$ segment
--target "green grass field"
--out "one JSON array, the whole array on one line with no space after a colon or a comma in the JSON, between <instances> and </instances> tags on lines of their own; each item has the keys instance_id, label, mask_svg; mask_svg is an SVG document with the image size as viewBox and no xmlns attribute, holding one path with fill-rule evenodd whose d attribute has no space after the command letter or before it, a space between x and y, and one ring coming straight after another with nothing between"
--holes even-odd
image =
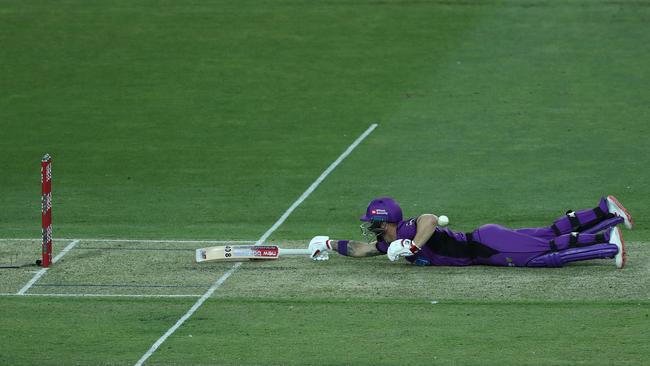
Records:
<instances>
[{"instance_id":1,"label":"green grass field","mask_svg":"<svg viewBox=\"0 0 650 366\"><path fill-rule=\"evenodd\" d=\"M327 263L298 258L244 263L144 362L148 365L397 365L575 365L644 365L650 354L650 175L648 167L650 124L650 32L650 5L640 1L477 1L78 1L0 1L0 265L27 263L38 257L40 232L39 163L44 152L53 155L53 204L55 255L74 242L75 246L19 296L39 268L0 269L0 365L134 365L233 264L194 264L193 250L211 241L257 241L340 154L374 122L379 125L266 240L289 247L303 247L313 235L359 240L358 219L373 196L391 195L401 203L407 217L428 212L450 216L453 230L468 231L485 222L515 227L545 226L568 209L592 208L602 195L615 194L635 216L636 229L624 232L629 254L628 267L617 271L612 260L591 261L558 269L413 267L381 257L359 260L334 255Z\"/></svg>"}]
</instances>

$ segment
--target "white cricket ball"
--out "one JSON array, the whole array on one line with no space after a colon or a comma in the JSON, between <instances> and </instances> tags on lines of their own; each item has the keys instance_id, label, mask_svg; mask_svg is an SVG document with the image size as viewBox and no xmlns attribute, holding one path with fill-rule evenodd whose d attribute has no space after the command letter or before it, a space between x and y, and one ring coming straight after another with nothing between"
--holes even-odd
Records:
<instances>
[{"instance_id":1,"label":"white cricket ball","mask_svg":"<svg viewBox=\"0 0 650 366\"><path fill-rule=\"evenodd\" d=\"M442 215L438 217L438 226L439 226L443 227L448 225L449 223L449 219L447 216L443 215Z\"/></svg>"}]
</instances>

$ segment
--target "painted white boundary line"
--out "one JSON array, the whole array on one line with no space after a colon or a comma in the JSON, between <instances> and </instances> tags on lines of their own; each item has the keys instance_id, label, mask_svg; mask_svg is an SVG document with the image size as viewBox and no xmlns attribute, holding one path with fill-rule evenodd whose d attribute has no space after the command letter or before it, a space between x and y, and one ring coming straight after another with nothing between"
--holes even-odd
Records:
<instances>
[{"instance_id":1,"label":"painted white boundary line","mask_svg":"<svg viewBox=\"0 0 650 366\"><path fill-rule=\"evenodd\" d=\"M373 124L363 133L317 178L308 188L284 213L257 241L254 245L259 245L265 242L266 239L273 233L304 200L313 192L332 171L379 125Z\"/></svg>"},{"instance_id":2,"label":"painted white boundary line","mask_svg":"<svg viewBox=\"0 0 650 366\"><path fill-rule=\"evenodd\" d=\"M28 283L15 294L18 295L25 295L26 291L27 291L46 273L49 268L41 268ZM79 240L75 240L70 243L52 260L52 265L58 261L68 252L75 246L79 243Z\"/></svg>"},{"instance_id":3,"label":"painted white boundary line","mask_svg":"<svg viewBox=\"0 0 650 366\"><path fill-rule=\"evenodd\" d=\"M373 124L346 149L316 180L285 212L257 241L256 245L263 243L287 218L318 186L364 139L377 127L377 124ZM226 280L229 277L241 266L242 262L239 262L234 265L213 284L208 290L164 335L160 337L142 357L137 362L134 366L141 366L165 341L170 336L214 293Z\"/></svg>"},{"instance_id":4,"label":"painted white boundary line","mask_svg":"<svg viewBox=\"0 0 650 366\"><path fill-rule=\"evenodd\" d=\"M372 124L369 128L350 145L312 184L289 208L272 227L268 229L266 233L257 241L256 245L264 242L287 218L320 184L356 147L371 133L372 133L377 126L377 124Z\"/></svg>"},{"instance_id":5,"label":"painted white boundary line","mask_svg":"<svg viewBox=\"0 0 650 366\"><path fill-rule=\"evenodd\" d=\"M96 294L74 293L27 293L23 294L11 293L0 293L0 297L17 296L40 297L83 297L106 298L122 297L129 298L197 298L201 296L197 294Z\"/></svg>"}]
</instances>

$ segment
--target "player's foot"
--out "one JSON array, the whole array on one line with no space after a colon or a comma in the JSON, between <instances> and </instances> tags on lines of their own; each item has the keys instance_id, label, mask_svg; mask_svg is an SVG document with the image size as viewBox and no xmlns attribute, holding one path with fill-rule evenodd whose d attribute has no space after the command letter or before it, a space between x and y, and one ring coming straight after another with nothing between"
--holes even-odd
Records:
<instances>
[{"instance_id":1,"label":"player's foot","mask_svg":"<svg viewBox=\"0 0 650 366\"><path fill-rule=\"evenodd\" d=\"M622 204L613 196L609 195L606 200L609 212L623 218L624 220L624 224L627 229L632 229L634 223L632 217Z\"/></svg>"},{"instance_id":2,"label":"player's foot","mask_svg":"<svg viewBox=\"0 0 650 366\"><path fill-rule=\"evenodd\" d=\"M621 269L625 266L627 259L627 255L625 251L624 240L620 230L618 227L613 227L610 232L610 240L609 238L610 243L615 244L618 248L618 252L615 257L616 264L617 268Z\"/></svg>"}]
</instances>

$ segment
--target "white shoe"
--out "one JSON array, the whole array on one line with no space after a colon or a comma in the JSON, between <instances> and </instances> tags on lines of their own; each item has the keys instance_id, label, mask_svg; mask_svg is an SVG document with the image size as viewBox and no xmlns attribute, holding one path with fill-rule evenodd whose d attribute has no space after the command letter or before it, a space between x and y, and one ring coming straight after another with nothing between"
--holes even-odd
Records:
<instances>
[{"instance_id":1,"label":"white shoe","mask_svg":"<svg viewBox=\"0 0 650 366\"><path fill-rule=\"evenodd\" d=\"M625 251L624 241L620 229L617 227L613 227L610 232L610 243L615 244L618 248L618 252L615 257L616 264L617 268L621 269L625 266L627 259L627 255Z\"/></svg>"},{"instance_id":2,"label":"white shoe","mask_svg":"<svg viewBox=\"0 0 650 366\"><path fill-rule=\"evenodd\" d=\"M632 217L622 204L613 196L609 195L606 200L609 212L614 214L624 219L624 224L627 229L632 229L634 223Z\"/></svg>"}]
</instances>

